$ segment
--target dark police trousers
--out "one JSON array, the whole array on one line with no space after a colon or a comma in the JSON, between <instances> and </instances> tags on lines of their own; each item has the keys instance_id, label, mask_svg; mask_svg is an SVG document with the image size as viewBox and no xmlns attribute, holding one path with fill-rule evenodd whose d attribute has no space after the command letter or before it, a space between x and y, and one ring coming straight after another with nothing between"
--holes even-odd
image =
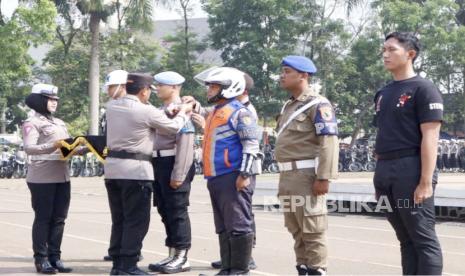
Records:
<instances>
[{"instance_id":1,"label":"dark police trousers","mask_svg":"<svg viewBox=\"0 0 465 276\"><path fill-rule=\"evenodd\" d=\"M31 194L31 201L35 216L33 224L32 233L34 259L47 258L51 261L59 260L61 256L61 246L65 223L69 208L70 200L70 182L52 183L48 184L38 183L27 183Z\"/></svg>"},{"instance_id":2,"label":"dark police trousers","mask_svg":"<svg viewBox=\"0 0 465 276\"><path fill-rule=\"evenodd\" d=\"M190 168L183 183L177 190L170 187L171 175L175 161L175 156L169 156L167 157L161 157L153 158L152 162L154 169L155 181L153 185L154 189L154 206L156 206L165 227L166 236L165 243L167 247L178 249L190 249L191 245L191 226L188 212L190 189L191 191L191 183L195 175L195 167L193 163Z\"/></svg>"},{"instance_id":3,"label":"dark police trousers","mask_svg":"<svg viewBox=\"0 0 465 276\"><path fill-rule=\"evenodd\" d=\"M234 235L240 235L254 232L254 221L252 211L252 197L255 187L255 182L251 181L249 185L242 191L236 191L236 180L239 175L238 171L234 172L212 178L207 181L207 186L209 191L213 209L216 233L220 234L225 232Z\"/></svg>"},{"instance_id":4,"label":"dark police trousers","mask_svg":"<svg viewBox=\"0 0 465 276\"><path fill-rule=\"evenodd\" d=\"M136 257L140 254L143 240L148 231L150 220L150 216L152 185L152 181L142 180L123 180L105 179L105 185L107 190L112 220L112 225L110 243L108 251L110 256L115 257Z\"/></svg>"},{"instance_id":5,"label":"dark police trousers","mask_svg":"<svg viewBox=\"0 0 465 276\"><path fill-rule=\"evenodd\" d=\"M420 180L421 168L421 161L419 156L410 156L402 158L390 160L378 160L375 173L374 180L375 189L378 196L384 196L392 207L392 211L387 211L386 214L388 220L396 232L397 237L400 242L403 274L406 275L441 275L443 264L441 248L435 230L435 214L434 197L427 199L420 205L414 205L413 194ZM435 172L433 178L433 189L437 181L437 172Z\"/></svg>"}]
</instances>

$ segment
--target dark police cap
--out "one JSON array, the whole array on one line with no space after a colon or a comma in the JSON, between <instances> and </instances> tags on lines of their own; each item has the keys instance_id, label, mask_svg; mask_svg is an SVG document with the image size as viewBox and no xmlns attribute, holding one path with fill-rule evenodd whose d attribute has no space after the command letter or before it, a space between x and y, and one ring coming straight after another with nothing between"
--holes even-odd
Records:
<instances>
[{"instance_id":1,"label":"dark police cap","mask_svg":"<svg viewBox=\"0 0 465 276\"><path fill-rule=\"evenodd\" d=\"M287 66L292 68L298 71L307 73L312 74L316 73L317 69L313 62L309 58L302 56L291 55L284 57L281 63L282 66Z\"/></svg>"},{"instance_id":2,"label":"dark police cap","mask_svg":"<svg viewBox=\"0 0 465 276\"><path fill-rule=\"evenodd\" d=\"M142 89L140 88L150 87L153 81L153 79L151 75L143 73L131 73L129 74L128 75L127 82L127 86L131 86L136 87Z\"/></svg>"}]
</instances>

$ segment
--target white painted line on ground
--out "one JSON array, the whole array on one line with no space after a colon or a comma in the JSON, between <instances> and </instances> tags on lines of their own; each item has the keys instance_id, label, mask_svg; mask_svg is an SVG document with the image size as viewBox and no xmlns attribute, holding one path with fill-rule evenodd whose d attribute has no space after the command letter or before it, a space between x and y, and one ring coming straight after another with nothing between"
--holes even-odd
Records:
<instances>
[{"instance_id":1,"label":"white painted line on ground","mask_svg":"<svg viewBox=\"0 0 465 276\"><path fill-rule=\"evenodd\" d=\"M108 246L110 242L95 239L87 238L82 236L71 234L64 234L64 236L80 240L96 243ZM31 231L32 227L24 225L0 221L0 224L3 224L13 226L24 229L29 229ZM167 255L168 254L157 251L146 249L145 249L140 250L144 253L146 253L153 254L166 257ZM257 275L270 276L277 276L279 275L255 270L254 270L250 272ZM192 258L189 258L190 261L196 262L198 263L210 265L211 261L204 260Z\"/></svg>"}]
</instances>

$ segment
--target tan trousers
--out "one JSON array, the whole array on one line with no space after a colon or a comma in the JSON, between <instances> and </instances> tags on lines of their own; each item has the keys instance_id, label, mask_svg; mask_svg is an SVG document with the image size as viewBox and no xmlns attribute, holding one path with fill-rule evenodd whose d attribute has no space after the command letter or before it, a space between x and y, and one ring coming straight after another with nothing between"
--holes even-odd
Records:
<instances>
[{"instance_id":1,"label":"tan trousers","mask_svg":"<svg viewBox=\"0 0 465 276\"><path fill-rule=\"evenodd\" d=\"M295 242L294 247L297 265L304 264L314 269L321 268L327 268L327 249L326 232L328 224L327 219L326 196L320 196L316 197L312 195L312 185L315 180L315 174L314 169L302 169L298 170L280 172L279 189L278 197L279 196L284 213L285 225L293 237Z\"/></svg>"}]
</instances>

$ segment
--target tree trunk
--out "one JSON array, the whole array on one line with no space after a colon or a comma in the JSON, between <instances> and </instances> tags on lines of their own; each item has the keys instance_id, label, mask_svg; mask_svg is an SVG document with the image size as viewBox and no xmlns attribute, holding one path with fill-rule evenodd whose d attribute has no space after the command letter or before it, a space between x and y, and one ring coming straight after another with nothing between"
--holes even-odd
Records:
<instances>
[{"instance_id":1,"label":"tree trunk","mask_svg":"<svg viewBox=\"0 0 465 276\"><path fill-rule=\"evenodd\" d=\"M0 98L0 133L2 134L6 133L6 118L7 102L5 98Z\"/></svg>"},{"instance_id":2,"label":"tree trunk","mask_svg":"<svg viewBox=\"0 0 465 276\"><path fill-rule=\"evenodd\" d=\"M0 125L1 123L0 129L0 133L2 134L6 133L6 108L2 107L1 112Z\"/></svg>"},{"instance_id":3,"label":"tree trunk","mask_svg":"<svg viewBox=\"0 0 465 276\"><path fill-rule=\"evenodd\" d=\"M98 135L99 109L99 28L100 18L95 14L91 14L90 21L89 25L91 33L91 53L89 69L89 85L90 107L89 106L90 114L90 118L89 135Z\"/></svg>"},{"instance_id":4,"label":"tree trunk","mask_svg":"<svg viewBox=\"0 0 465 276\"><path fill-rule=\"evenodd\" d=\"M183 4L181 0L181 4L183 12L184 24L185 48L186 68L190 73L192 71L190 58L189 53L189 31L188 20L188 16L187 12L189 0Z\"/></svg>"},{"instance_id":5,"label":"tree trunk","mask_svg":"<svg viewBox=\"0 0 465 276\"><path fill-rule=\"evenodd\" d=\"M463 117L463 122L462 129L464 137L465 135L465 67L462 71L463 77L463 87L462 96L463 112L464 116Z\"/></svg>"}]
</instances>

